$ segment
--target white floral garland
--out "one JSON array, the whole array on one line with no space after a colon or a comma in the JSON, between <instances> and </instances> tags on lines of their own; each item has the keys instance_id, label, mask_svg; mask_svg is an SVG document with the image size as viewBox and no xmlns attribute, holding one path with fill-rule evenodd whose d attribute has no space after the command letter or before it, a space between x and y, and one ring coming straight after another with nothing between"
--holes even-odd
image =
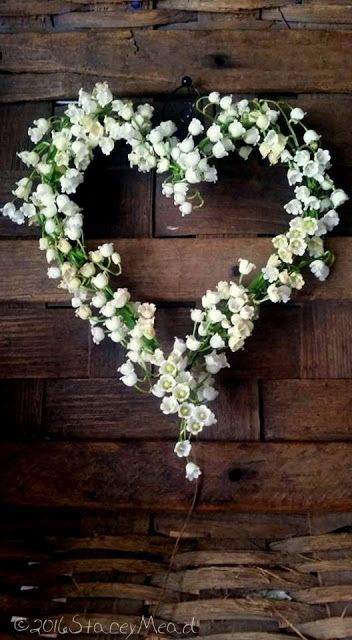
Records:
<instances>
[{"instance_id":1,"label":"white floral garland","mask_svg":"<svg viewBox=\"0 0 352 640\"><path fill-rule=\"evenodd\" d=\"M49 278L60 279L58 286L68 290L77 316L90 322L93 340L97 345L107 336L127 349L127 360L119 369L123 383L161 398L160 408L163 413L177 415L180 420L179 438L174 450L178 456L186 458L186 477L192 481L202 472L191 459L192 438L217 420L207 404L217 397L213 376L229 365L225 353L227 348L234 352L242 348L250 335L260 306L265 301L288 302L293 289L302 289L304 282L301 272L307 265L318 279L325 281L334 258L330 251L324 251L323 236L340 222L336 208L348 199L345 191L336 188L327 171L330 166L330 154L320 146L320 136L304 124L304 112L285 103L259 99L234 102L231 95L221 97L216 91L197 101L196 108L210 125L205 132L201 120L193 117L184 140L177 140L175 123L168 121L152 126L153 106L143 103L135 108L131 102L114 99L107 83L97 83L91 94L80 89L78 105L69 104L64 116L36 120L28 132L34 145L32 150L19 153L19 157L32 171L29 177L21 179L12 194L24 203L19 207L13 202L4 205L3 214L15 222L40 225L41 230L40 249L46 251ZM197 185L202 182L217 182L217 169L211 162L235 151L246 161L254 147L271 164L286 164L288 181L294 188L295 197L283 207L291 217L288 231L273 238L274 251L259 273L244 285L244 280L256 267L245 259L239 259L239 282L219 282L215 290L208 290L202 298L202 308L192 310L193 332L183 340L176 338L171 353L166 357L160 347L154 330L155 304L133 302L127 288L112 289L109 278L121 274L121 260L112 243L105 243L93 251L87 251L83 239L83 213L70 195L75 193L98 146L106 156L111 153L117 140L123 139L130 145L129 162L141 171L169 172L162 188L164 195L172 198L184 216L203 204Z\"/></svg>"}]
</instances>

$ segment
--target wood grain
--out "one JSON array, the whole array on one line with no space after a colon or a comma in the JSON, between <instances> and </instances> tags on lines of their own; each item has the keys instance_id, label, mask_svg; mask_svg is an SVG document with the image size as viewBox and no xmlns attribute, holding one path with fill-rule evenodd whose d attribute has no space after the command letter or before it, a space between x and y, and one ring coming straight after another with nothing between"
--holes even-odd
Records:
<instances>
[{"instance_id":1,"label":"wood grain","mask_svg":"<svg viewBox=\"0 0 352 640\"><path fill-rule=\"evenodd\" d=\"M202 91L211 90L216 86L219 91L278 92L347 92L351 90L351 58L349 54L352 38L352 32L294 31L267 33L263 31L227 31L220 40L216 32L198 31L196 40L192 31L130 31L113 29L105 31L39 34L0 34L2 101L33 100L75 96L82 85L88 88L102 76L108 79L113 90L121 95L170 92L178 86L182 77L189 74L191 60L193 83ZM277 66L277 54L279 50L287 52ZM173 59L173 74L169 73L169 59ZM158 71L152 71L155 59L158 59ZM75 55L78 49L82 55ZM342 67L345 73L338 73Z\"/></svg>"},{"instance_id":2,"label":"wood grain","mask_svg":"<svg viewBox=\"0 0 352 640\"><path fill-rule=\"evenodd\" d=\"M78 321L69 309L13 309L0 312L0 376L4 378L43 378L73 376L84 376L88 374L88 328Z\"/></svg>"},{"instance_id":3,"label":"wood grain","mask_svg":"<svg viewBox=\"0 0 352 640\"><path fill-rule=\"evenodd\" d=\"M338 304L317 301L314 305L307 307L303 316L301 361L302 365L301 377L321 379L328 378L350 378L352 374L352 366L350 334L352 318L351 313L351 305L341 299Z\"/></svg>"},{"instance_id":4,"label":"wood grain","mask_svg":"<svg viewBox=\"0 0 352 640\"><path fill-rule=\"evenodd\" d=\"M266 440L350 440L352 436L352 420L351 416L352 400L352 385L351 380L292 380L286 381L266 380L263 385L264 434Z\"/></svg>"},{"instance_id":5,"label":"wood grain","mask_svg":"<svg viewBox=\"0 0 352 640\"><path fill-rule=\"evenodd\" d=\"M255 262L259 266L264 265L272 248L270 239L261 238L163 239L144 239L116 239L116 247L122 257L124 272L118 281L120 286L127 286L132 293L134 299L147 299L161 302L190 301L200 298L208 288L214 287L219 280L231 279L239 257L244 257ZM25 302L44 302L69 304L69 298L66 292L58 288L46 275L47 266L43 255L38 249L37 241L21 240L14 242L3 240L0 245L0 267L7 270L7 277L0 280L0 301ZM330 238L326 245L336 253L337 259L329 279L324 284L306 274L306 285L302 292L296 294L296 301L309 300L350 300L352 289L352 274L350 268L351 239ZM12 267L9 272L6 267L10 262ZM97 242L90 242L91 247L97 246ZM209 259L211 255L211 269L209 269Z\"/></svg>"},{"instance_id":6,"label":"wood grain","mask_svg":"<svg viewBox=\"0 0 352 640\"><path fill-rule=\"evenodd\" d=\"M45 426L47 433L63 438L124 440L128 438L133 438L146 440L155 438L175 440L178 430L178 421L162 414L159 409L159 401L154 397L146 397L122 385L116 378L85 380L66 379L62 380L49 380L46 386L45 413ZM259 438L258 401L257 389L255 383L238 380L231 381L226 385L222 385L220 395L213 407L218 419L218 424L204 434L206 439L227 440L253 440Z\"/></svg>"},{"instance_id":7,"label":"wood grain","mask_svg":"<svg viewBox=\"0 0 352 640\"><path fill-rule=\"evenodd\" d=\"M41 428L43 395L44 385L43 380L27 379L29 380L0 380L0 419L2 426L0 438L19 439L24 438L24 439L39 435Z\"/></svg>"},{"instance_id":8,"label":"wood grain","mask_svg":"<svg viewBox=\"0 0 352 640\"><path fill-rule=\"evenodd\" d=\"M184 470L169 444L160 442L127 444L91 443L61 443L39 442L31 444L4 443L1 450L1 501L5 504L112 509L133 506L137 509L172 510L188 508L194 492L194 486L183 481ZM345 511L351 509L352 481L348 462L351 445L347 443L284 444L260 443L203 443L197 445L196 458L204 470L200 488L197 511L319 511L324 510Z\"/></svg>"}]
</instances>

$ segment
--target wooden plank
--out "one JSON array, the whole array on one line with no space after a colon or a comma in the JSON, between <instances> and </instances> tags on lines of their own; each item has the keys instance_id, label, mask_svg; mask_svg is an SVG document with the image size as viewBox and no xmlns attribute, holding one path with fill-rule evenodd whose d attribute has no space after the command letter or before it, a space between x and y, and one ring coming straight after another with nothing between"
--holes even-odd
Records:
<instances>
[{"instance_id":1,"label":"wooden plank","mask_svg":"<svg viewBox=\"0 0 352 640\"><path fill-rule=\"evenodd\" d=\"M335 585L337 586L323 587L318 587L300 590L298 591L291 591L290 595L297 601L309 604L325 604L335 602L346 602L351 603L352 599L352 585Z\"/></svg>"},{"instance_id":2,"label":"wooden plank","mask_svg":"<svg viewBox=\"0 0 352 640\"><path fill-rule=\"evenodd\" d=\"M285 381L269 380L263 382L263 397L264 431L266 440L350 440L352 436L352 417L351 413L352 397L352 380L295 380Z\"/></svg>"},{"instance_id":3,"label":"wooden plank","mask_svg":"<svg viewBox=\"0 0 352 640\"><path fill-rule=\"evenodd\" d=\"M36 436L40 433L42 416L42 410L43 392L44 384L42 380L31 379L33 380L0 380L0 419L2 426L0 438L5 438L18 439Z\"/></svg>"},{"instance_id":4,"label":"wooden plank","mask_svg":"<svg viewBox=\"0 0 352 640\"><path fill-rule=\"evenodd\" d=\"M66 379L48 381L46 387L45 410L45 421L46 431L60 438L119 439L133 438L142 439L151 439L156 438L174 440L177 434L177 420L164 415L160 412L158 400L152 396L146 397L132 389L125 388L116 378L85 380ZM221 385L219 397L214 405L218 418L218 424L205 435L209 440L253 440L259 438L258 396L255 382L236 380L229 380L227 384Z\"/></svg>"},{"instance_id":5,"label":"wooden plank","mask_svg":"<svg viewBox=\"0 0 352 640\"><path fill-rule=\"evenodd\" d=\"M308 522L306 514L273 514L229 513L208 514L195 513L188 524L184 536L198 539L198 546L204 543L208 549L213 549L216 542L216 537L220 539L223 546L231 544L231 540L238 541L254 540L258 545L264 540L282 538L307 533ZM156 532L176 538L181 531L184 523L184 519L181 514L170 514L156 514L154 522L154 527Z\"/></svg>"},{"instance_id":6,"label":"wooden plank","mask_svg":"<svg viewBox=\"0 0 352 640\"><path fill-rule=\"evenodd\" d=\"M99 3L103 3L106 7L110 4L111 8L117 4L126 4L126 0L113 0L113 2L104 0L18 0L0 0L0 15L7 16L28 16L49 15L65 13L69 11L84 9L85 4L92 7L95 5L99 7Z\"/></svg>"},{"instance_id":7,"label":"wooden plank","mask_svg":"<svg viewBox=\"0 0 352 640\"><path fill-rule=\"evenodd\" d=\"M94 160L86 171L84 184L79 189L77 201L84 211L85 217L85 237L90 238L139 237L151 236L152 232L152 223L153 175L140 173L130 170L128 163L125 145L117 145L111 155L107 157L100 153L96 153ZM102 211L102 216L96 213Z\"/></svg>"},{"instance_id":8,"label":"wooden plank","mask_svg":"<svg viewBox=\"0 0 352 640\"><path fill-rule=\"evenodd\" d=\"M173 604L162 604L159 608L160 617L180 623L186 623L193 617L198 620L229 620L244 619L267 620L276 620L283 627L289 627L288 619L291 624L303 623L324 616L324 607L305 605L298 603L276 600L254 598L250 599L231 598L195 600Z\"/></svg>"},{"instance_id":9,"label":"wooden plank","mask_svg":"<svg viewBox=\"0 0 352 640\"><path fill-rule=\"evenodd\" d=\"M347 636L351 636L352 632L352 617L331 617L306 623L298 626L298 628L301 633L308 634L311 638L319 640L328 640L332 637L338 640L344 638L348 640Z\"/></svg>"},{"instance_id":10,"label":"wooden plank","mask_svg":"<svg viewBox=\"0 0 352 640\"><path fill-rule=\"evenodd\" d=\"M88 508L135 508L159 510L175 510L189 508L196 486L183 480L184 470L169 444L156 441L151 443L122 443L68 443L40 442L29 444L4 443L1 450L1 502L6 504ZM197 511L348 511L352 506L352 482L348 460L351 453L351 443L286 444L260 443L203 443L196 444L197 459L204 471L200 485Z\"/></svg>"},{"instance_id":11,"label":"wooden plank","mask_svg":"<svg viewBox=\"0 0 352 640\"><path fill-rule=\"evenodd\" d=\"M53 30L58 31L73 31L81 29L94 29L131 28L152 27L188 23L195 20L197 14L191 12L164 10L127 10L123 8L119 10L112 10L108 11L104 10L99 11L99 7L94 11L75 11L64 13L54 16L53 21Z\"/></svg>"},{"instance_id":12,"label":"wooden plank","mask_svg":"<svg viewBox=\"0 0 352 640\"><path fill-rule=\"evenodd\" d=\"M163 590L158 587L146 585L118 582L81 582L80 584L66 585L62 584L50 587L40 593L46 597L75 599L88 598L106 598L138 600L144 600L149 604L158 602L161 597L164 597ZM169 600L167 593L166 600Z\"/></svg>"},{"instance_id":13,"label":"wooden plank","mask_svg":"<svg viewBox=\"0 0 352 640\"><path fill-rule=\"evenodd\" d=\"M301 377L322 379L329 378L352 378L352 359L350 335L352 326L351 305L342 300L337 304L325 303L320 301L306 308L303 317L302 344L302 368Z\"/></svg>"},{"instance_id":14,"label":"wooden plank","mask_svg":"<svg viewBox=\"0 0 352 640\"><path fill-rule=\"evenodd\" d=\"M162 557L169 556L174 547L174 543L171 539L167 539L163 536L145 535L135 535L99 535L88 537L72 537L52 542L52 550L56 553L70 553L78 551L108 551L151 554Z\"/></svg>"},{"instance_id":15,"label":"wooden plank","mask_svg":"<svg viewBox=\"0 0 352 640\"><path fill-rule=\"evenodd\" d=\"M181 218L178 210L170 199L166 199L161 192L161 178L157 182L155 200L156 237L196 236L219 236L223 235L240 236L273 235L287 231L288 221L282 205L292 199L292 191L288 185L283 169L279 167L268 167L260 164L255 160L245 164L232 157L219 166L219 182L215 185L202 185L201 190L205 203L201 210L195 211L189 216ZM352 227L350 214L352 205L348 204L341 212L338 236L351 235ZM352 175L350 167L335 167L336 182L348 191ZM351 161L347 153L341 152L347 162Z\"/></svg>"},{"instance_id":16,"label":"wooden plank","mask_svg":"<svg viewBox=\"0 0 352 640\"><path fill-rule=\"evenodd\" d=\"M4 378L42 378L74 376L85 376L88 372L88 327L78 321L69 309L14 309L0 312L0 376Z\"/></svg>"},{"instance_id":17,"label":"wooden plank","mask_svg":"<svg viewBox=\"0 0 352 640\"><path fill-rule=\"evenodd\" d=\"M0 206L2 206L10 199L12 199L11 191L15 188L15 182L21 178L28 172L16 154L18 151L27 149L32 144L29 139L27 133L28 128L34 119L41 117L49 117L52 113L52 107L50 102L35 102L22 104L0 105L0 138L2 142L0 150ZM26 225L15 225L7 218L0 216L0 236L29 236L38 235L38 231L33 227L29 227Z\"/></svg>"},{"instance_id":18,"label":"wooden plank","mask_svg":"<svg viewBox=\"0 0 352 640\"><path fill-rule=\"evenodd\" d=\"M262 20L271 20L284 21L290 24L298 22L301 23L331 23L335 25L352 23L352 5L348 4L324 3L319 2L319 4L310 3L298 4L289 4L285 6L281 6L280 9L274 8L264 8L262 12Z\"/></svg>"},{"instance_id":19,"label":"wooden plank","mask_svg":"<svg viewBox=\"0 0 352 640\"><path fill-rule=\"evenodd\" d=\"M300 536L277 542L271 543L271 549L283 551L307 553L318 551L340 550L345 549L352 549L352 534L347 532L348 533L336 533L314 536Z\"/></svg>"},{"instance_id":20,"label":"wooden plank","mask_svg":"<svg viewBox=\"0 0 352 640\"><path fill-rule=\"evenodd\" d=\"M158 0L157 4L159 8L166 8L190 11L198 11L217 12L224 13L237 11L240 9L244 9L261 8L267 6L273 7L282 5L284 3L279 0Z\"/></svg>"},{"instance_id":21,"label":"wooden plank","mask_svg":"<svg viewBox=\"0 0 352 640\"><path fill-rule=\"evenodd\" d=\"M5 102L75 96L82 85L89 88L95 80L107 77L113 90L122 95L163 93L171 91L178 86L181 78L190 73L189 60L192 55L192 77L195 85L203 92L215 88L222 92L235 91L278 92L349 92L352 87L352 64L349 52L352 40L352 32L346 31L340 33L313 31L239 32L227 30L220 40L216 32L198 31L196 40L192 31L180 30L142 30L141 31L113 30L64 33L0 34L2 84L1 100ZM286 50L286 55L277 66L277 50ZM152 70L156 58L159 62L157 73ZM171 60L173 65L173 74L169 73ZM85 54L76 56L77 49ZM345 74L338 73L342 67Z\"/></svg>"},{"instance_id":22,"label":"wooden plank","mask_svg":"<svg viewBox=\"0 0 352 640\"><path fill-rule=\"evenodd\" d=\"M295 588L299 593L297 600L304 602L309 602L309 592L312 591L311 598L319 597L313 590L318 583L317 578L307 575L303 576L292 571L284 571L276 569L269 569L235 566L237 567L216 567L187 570L174 572L166 583L167 589L195 595L199 595L203 591L223 589L248 589L252 591L263 589L267 590L278 589L291 592ZM162 573L152 576L152 584L160 586L165 585L166 574ZM315 585L308 589L300 589L305 585Z\"/></svg>"},{"instance_id":23,"label":"wooden plank","mask_svg":"<svg viewBox=\"0 0 352 640\"><path fill-rule=\"evenodd\" d=\"M122 257L124 272L118 281L120 286L128 286L134 299L148 299L156 301L180 302L191 301L200 298L208 288L214 287L218 281L233 278L233 272L239 256L254 261L259 266L264 264L272 248L270 240L265 238L161 239L141 239L116 239L116 247ZM3 240L0 245L0 266L7 277L0 280L0 301L13 302L29 302L69 303L69 295L47 278L45 258L38 248L36 241L19 240L15 242ZM332 300L350 300L352 293L352 272L350 268L350 255L352 251L352 238L329 238L327 245L336 254L337 259L331 274L326 282L321 283L306 273L306 287L294 297L296 301L311 299ZM89 243L92 247L97 245L98 241ZM211 269L209 269L209 259L211 255ZM8 263L12 267L9 272Z\"/></svg>"}]
</instances>

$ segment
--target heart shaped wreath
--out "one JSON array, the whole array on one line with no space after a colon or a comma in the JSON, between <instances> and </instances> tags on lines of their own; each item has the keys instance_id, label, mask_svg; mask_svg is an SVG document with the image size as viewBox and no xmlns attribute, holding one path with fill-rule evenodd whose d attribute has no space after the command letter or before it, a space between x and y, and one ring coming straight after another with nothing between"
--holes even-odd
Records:
<instances>
[{"instance_id":1,"label":"heart shaped wreath","mask_svg":"<svg viewBox=\"0 0 352 640\"><path fill-rule=\"evenodd\" d=\"M40 225L41 230L40 249L46 251L49 278L60 279L58 286L68 290L77 316L90 322L93 340L97 345L107 336L127 349L127 361L118 369L125 384L161 399L160 408L164 414L176 414L179 418L179 437L174 451L177 455L186 459L186 477L192 481L202 473L191 457L191 439L217 420L207 404L217 397L213 376L229 365L225 353L227 348L234 352L243 348L246 338L251 335L262 302L288 302L293 289L303 288L302 270L308 266L319 280L325 280L335 256L324 250L323 236L340 222L336 208L348 199L345 191L336 188L327 171L330 166L330 153L320 146L320 135L304 125L304 112L285 103L262 99L234 101L230 95L222 97L216 91L197 100L195 107L209 125L205 132L201 119L193 118L188 127L188 134L180 141L175 135L177 127L171 120L152 126L153 106L143 103L135 108L131 102L115 99L106 83L97 83L91 94L80 89L78 104L69 104L64 116L36 120L29 133L34 149L18 153L25 165L32 168L30 175L20 180L12 194L24 203L18 207L13 201L4 205L3 214L15 222ZM197 185L203 181L217 182L217 170L212 161L235 151L246 161L254 147L271 164L282 163L288 167L287 178L296 196L283 207L291 217L288 231L273 238L274 251L263 268L252 278L247 277L257 267L245 259L239 259L240 276L237 282L220 281L215 290L208 290L202 298L201 308L192 310L193 332L184 339L176 338L171 353L165 356L157 340L154 327L155 304L132 301L129 291L124 288L112 289L109 277L121 274L121 260L112 243L104 243L93 251L87 251L83 238L83 213L72 198L98 146L106 156L111 153L117 140L124 140L130 145L129 162L143 172L169 173L162 187L163 195L173 198L182 215L187 215L203 204Z\"/></svg>"}]
</instances>

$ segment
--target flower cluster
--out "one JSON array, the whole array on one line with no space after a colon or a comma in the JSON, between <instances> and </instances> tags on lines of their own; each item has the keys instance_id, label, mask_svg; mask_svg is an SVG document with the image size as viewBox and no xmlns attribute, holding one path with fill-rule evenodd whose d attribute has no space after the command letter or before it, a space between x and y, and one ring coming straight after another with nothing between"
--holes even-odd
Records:
<instances>
[{"instance_id":1,"label":"flower cluster","mask_svg":"<svg viewBox=\"0 0 352 640\"><path fill-rule=\"evenodd\" d=\"M17 182L13 201L4 205L3 214L18 224L36 224L41 228L40 250L45 251L49 276L70 293L76 316L90 322L93 342L99 344L106 336L126 349L126 361L119 369L123 383L159 398L161 411L178 417L180 428L175 453L186 460L186 477L192 480L202 473L191 457L192 439L217 420L207 404L217 397L213 376L228 365L226 350L236 351L243 348L246 340L251 334L262 303L266 301L287 303L293 290L304 287L303 269L308 267L319 280L325 280L334 258L330 251L324 250L323 237L340 222L336 209L347 200L347 195L335 185L328 173L331 161L329 152L321 147L320 136L304 124L305 113L299 108L268 100L233 101L232 96L221 96L216 92L198 100L195 107L201 116L190 121L187 136L180 141L176 135L176 125L169 120L152 127L153 108L148 103L135 106L129 101L114 99L107 83L98 83L90 94L80 89L78 104L70 104L63 117L39 118L28 131L34 148L18 154L31 173ZM155 334L155 304L133 302L126 288L113 288L111 278L121 273L121 258L112 243L104 243L92 251L87 251L83 238L83 213L73 197L97 148L107 155L111 153L117 140L125 140L130 147L129 162L141 171L168 172L162 187L165 197L172 197L184 216L203 203L197 184L217 181L217 171L214 162L234 151L246 160L254 148L272 164L280 163L286 166L288 182L294 188L294 197L284 207L290 218L288 231L273 238L273 252L260 272L249 260L239 259L239 281L221 282L203 296L201 308L192 309L193 332L183 340L176 338L171 353L165 356Z\"/></svg>"}]
</instances>

